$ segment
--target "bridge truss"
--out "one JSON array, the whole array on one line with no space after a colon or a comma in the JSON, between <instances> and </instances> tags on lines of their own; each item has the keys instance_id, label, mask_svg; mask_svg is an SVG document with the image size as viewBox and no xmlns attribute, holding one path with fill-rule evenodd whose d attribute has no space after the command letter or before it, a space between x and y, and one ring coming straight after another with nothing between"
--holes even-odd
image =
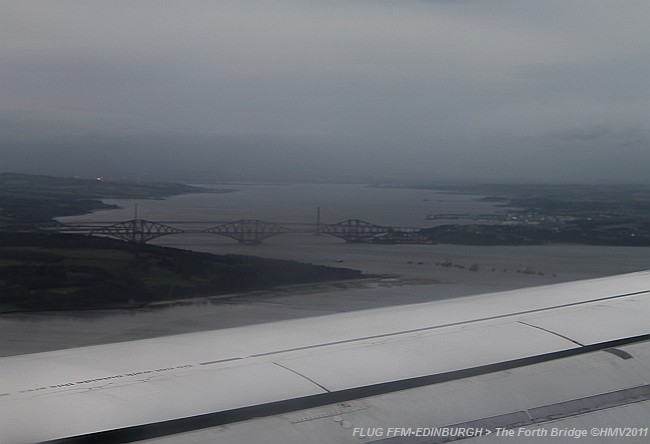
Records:
<instances>
[{"instance_id":1,"label":"bridge truss","mask_svg":"<svg viewBox=\"0 0 650 444\"><path fill-rule=\"evenodd\" d=\"M357 219L349 219L338 223L324 226L320 229L320 233L328 234L342 239L348 242L396 243L397 242L415 242L420 240L420 228L406 228L381 226Z\"/></svg>"},{"instance_id":2,"label":"bridge truss","mask_svg":"<svg viewBox=\"0 0 650 444\"><path fill-rule=\"evenodd\" d=\"M281 225L258 220L250 220L246 219L225 223L202 230L185 230L161 223L139 219L134 219L125 222L115 223L107 226L85 225L58 225L55 230L65 232L84 232L93 235L100 235L109 236L134 243L145 243L162 236L184 233L208 233L220 235L231 238L242 244L256 245L271 237L296 231ZM358 219L349 219L338 223L322 226L316 225L316 234L325 234L341 238L347 242L382 243L417 243L422 241L419 228L390 227L377 225ZM176 223L199 223L195 222L180 221ZM314 231L304 231L305 233Z\"/></svg>"},{"instance_id":3,"label":"bridge truss","mask_svg":"<svg viewBox=\"0 0 650 444\"><path fill-rule=\"evenodd\" d=\"M154 222L138 219L131 220L91 230L90 234L106 235L134 243L145 243L156 238L170 234L183 233L184 231L170 226Z\"/></svg>"},{"instance_id":4,"label":"bridge truss","mask_svg":"<svg viewBox=\"0 0 650 444\"><path fill-rule=\"evenodd\" d=\"M259 220L241 220L234 222L213 227L203 232L218 234L237 240L240 244L255 245L260 243L266 239L278 235L293 232L294 230L275 224L266 222Z\"/></svg>"}]
</instances>

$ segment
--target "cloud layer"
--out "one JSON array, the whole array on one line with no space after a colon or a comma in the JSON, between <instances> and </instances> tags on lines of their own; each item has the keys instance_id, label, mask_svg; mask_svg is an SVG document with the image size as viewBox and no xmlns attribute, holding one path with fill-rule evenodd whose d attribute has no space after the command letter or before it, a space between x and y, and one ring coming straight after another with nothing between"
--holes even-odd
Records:
<instances>
[{"instance_id":1,"label":"cloud layer","mask_svg":"<svg viewBox=\"0 0 650 444\"><path fill-rule=\"evenodd\" d=\"M0 5L0 153L2 170L81 175L148 175L181 179L223 180L375 180L407 178L422 180L481 180L553 182L650 181L645 166L650 164L649 116L650 36L647 25L650 7L646 1L552 0L542 2L505 0L473 1L279 1L56 1L9 0Z\"/></svg>"}]
</instances>

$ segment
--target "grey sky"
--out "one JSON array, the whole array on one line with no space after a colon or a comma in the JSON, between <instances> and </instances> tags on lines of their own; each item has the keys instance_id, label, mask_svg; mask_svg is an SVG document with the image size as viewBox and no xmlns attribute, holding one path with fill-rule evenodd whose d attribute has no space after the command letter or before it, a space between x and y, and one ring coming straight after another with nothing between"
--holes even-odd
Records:
<instances>
[{"instance_id":1,"label":"grey sky","mask_svg":"<svg viewBox=\"0 0 650 444\"><path fill-rule=\"evenodd\" d=\"M0 171L87 175L143 175L190 180L390 180L394 179L595 182L649 182L650 148L650 3L645 0L485 0L401 1L379 0L87 1L54 1L4 0L0 6Z\"/></svg>"}]
</instances>

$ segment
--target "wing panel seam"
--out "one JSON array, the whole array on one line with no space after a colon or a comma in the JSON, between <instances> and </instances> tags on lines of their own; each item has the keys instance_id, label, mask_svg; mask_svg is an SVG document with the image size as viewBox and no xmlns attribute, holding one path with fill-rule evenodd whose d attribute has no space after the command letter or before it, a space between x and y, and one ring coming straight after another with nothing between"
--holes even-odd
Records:
<instances>
[{"instance_id":1,"label":"wing panel seam","mask_svg":"<svg viewBox=\"0 0 650 444\"><path fill-rule=\"evenodd\" d=\"M326 392L329 393L333 393L328 389L324 386L312 379L305 375L304 375L297 371L281 364L277 362L273 362L273 364L293 373L303 378L316 385Z\"/></svg>"},{"instance_id":2,"label":"wing panel seam","mask_svg":"<svg viewBox=\"0 0 650 444\"><path fill-rule=\"evenodd\" d=\"M583 344L567 336L563 335L559 333L543 327L535 325L520 320L516 322L524 325L544 331L569 341L580 346L584 346L586 344Z\"/></svg>"}]
</instances>

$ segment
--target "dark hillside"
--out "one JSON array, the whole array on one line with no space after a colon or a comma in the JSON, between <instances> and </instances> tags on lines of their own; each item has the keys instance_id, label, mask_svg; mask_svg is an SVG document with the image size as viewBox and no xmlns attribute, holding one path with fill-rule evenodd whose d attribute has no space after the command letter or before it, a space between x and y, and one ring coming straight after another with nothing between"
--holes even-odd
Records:
<instances>
[{"instance_id":1,"label":"dark hillside","mask_svg":"<svg viewBox=\"0 0 650 444\"><path fill-rule=\"evenodd\" d=\"M100 199L157 199L185 193L204 193L207 189L180 184L159 183L149 184L135 184L97 180L28 175L11 173L0 173L0 226L46 223L57 217L81 214L100 209L116 208L105 204ZM225 192L233 190L221 190Z\"/></svg>"},{"instance_id":2,"label":"dark hillside","mask_svg":"<svg viewBox=\"0 0 650 444\"><path fill-rule=\"evenodd\" d=\"M312 265L289 261L230 255L223 256L149 245L132 244L107 238L45 233L0 233L0 311L26 310L100 308L138 306L154 301L270 288L282 285L359 278L361 273L354 270Z\"/></svg>"}]
</instances>

